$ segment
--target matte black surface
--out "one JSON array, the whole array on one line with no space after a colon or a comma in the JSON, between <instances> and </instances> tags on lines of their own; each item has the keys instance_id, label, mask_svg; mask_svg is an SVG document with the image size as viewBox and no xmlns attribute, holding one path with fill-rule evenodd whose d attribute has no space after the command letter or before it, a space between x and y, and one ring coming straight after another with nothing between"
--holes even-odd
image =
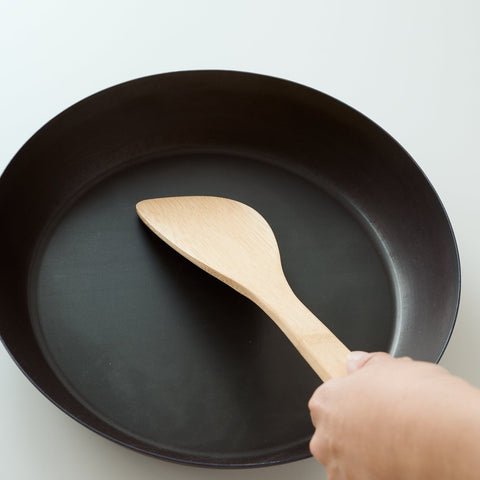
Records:
<instances>
[{"instance_id":1,"label":"matte black surface","mask_svg":"<svg viewBox=\"0 0 480 480\"><path fill-rule=\"evenodd\" d=\"M380 128L344 104L311 89L277 79L242 73L209 71L177 73L144 78L103 91L75 105L47 124L20 150L0 180L1 255L0 332L7 348L28 377L67 413L98 432L132 448L168 459L203 465L250 466L290 461L308 456L308 442L312 431L306 405L319 380L273 323L257 307L168 248L136 218L135 203L141 199L174 195L219 195L241 200L260 211L270 223L278 240L287 277L296 294L352 349L382 350L437 362L447 343L454 324L459 297L459 265L454 238L446 215L432 187L406 152Z\"/></svg>"}]
</instances>

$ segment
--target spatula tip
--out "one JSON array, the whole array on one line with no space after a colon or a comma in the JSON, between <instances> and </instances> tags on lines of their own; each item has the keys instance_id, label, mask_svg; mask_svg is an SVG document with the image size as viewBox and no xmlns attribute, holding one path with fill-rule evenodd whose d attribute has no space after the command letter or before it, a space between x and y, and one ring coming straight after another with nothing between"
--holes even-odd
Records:
<instances>
[{"instance_id":1,"label":"spatula tip","mask_svg":"<svg viewBox=\"0 0 480 480\"><path fill-rule=\"evenodd\" d=\"M145 211L145 209L149 203L150 201L151 203L152 199L146 199L142 200L137 203L136 204L136 211L139 216L141 215L141 213Z\"/></svg>"}]
</instances>

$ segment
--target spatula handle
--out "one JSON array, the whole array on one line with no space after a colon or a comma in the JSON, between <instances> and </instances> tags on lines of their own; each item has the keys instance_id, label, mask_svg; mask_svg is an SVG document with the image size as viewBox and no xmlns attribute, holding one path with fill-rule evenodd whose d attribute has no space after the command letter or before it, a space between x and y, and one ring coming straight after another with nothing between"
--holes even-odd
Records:
<instances>
[{"instance_id":1,"label":"spatula handle","mask_svg":"<svg viewBox=\"0 0 480 480\"><path fill-rule=\"evenodd\" d=\"M299 346L297 347L301 354L323 381L326 381L332 378L339 377L347 375L346 365L347 361L347 357L350 351L333 333L318 320L317 321L321 324L323 328L318 328L317 332L304 335L300 340Z\"/></svg>"},{"instance_id":2,"label":"spatula handle","mask_svg":"<svg viewBox=\"0 0 480 480\"><path fill-rule=\"evenodd\" d=\"M261 305L264 310L277 324L320 378L325 381L335 377L347 376L346 364L348 355L350 351L294 294L290 287L283 289L281 295L269 302L268 301Z\"/></svg>"}]
</instances>

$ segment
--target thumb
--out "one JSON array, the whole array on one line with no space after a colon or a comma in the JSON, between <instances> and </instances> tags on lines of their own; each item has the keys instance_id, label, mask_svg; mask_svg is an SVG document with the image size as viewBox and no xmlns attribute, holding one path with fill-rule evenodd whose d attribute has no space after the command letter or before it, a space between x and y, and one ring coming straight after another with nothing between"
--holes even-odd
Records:
<instances>
[{"instance_id":1,"label":"thumb","mask_svg":"<svg viewBox=\"0 0 480 480\"><path fill-rule=\"evenodd\" d=\"M370 353L362 351L353 351L348 355L347 360L347 370L348 374L352 374L363 367L373 359L377 360L391 358L387 353L381 352Z\"/></svg>"}]
</instances>

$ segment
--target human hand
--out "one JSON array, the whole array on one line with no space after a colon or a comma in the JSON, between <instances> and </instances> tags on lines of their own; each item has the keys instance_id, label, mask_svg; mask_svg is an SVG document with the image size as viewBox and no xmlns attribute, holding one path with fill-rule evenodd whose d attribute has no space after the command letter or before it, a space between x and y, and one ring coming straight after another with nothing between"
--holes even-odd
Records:
<instances>
[{"instance_id":1,"label":"human hand","mask_svg":"<svg viewBox=\"0 0 480 480\"><path fill-rule=\"evenodd\" d=\"M443 368L435 364L414 361L408 358L395 359L386 353L374 353L354 352L350 357L347 368L349 376L330 380L318 388L309 402L312 420L316 430L310 444L311 453L326 467L329 480L390 480L467 479L480 478L480 392L464 381L450 374Z\"/></svg>"}]
</instances>

